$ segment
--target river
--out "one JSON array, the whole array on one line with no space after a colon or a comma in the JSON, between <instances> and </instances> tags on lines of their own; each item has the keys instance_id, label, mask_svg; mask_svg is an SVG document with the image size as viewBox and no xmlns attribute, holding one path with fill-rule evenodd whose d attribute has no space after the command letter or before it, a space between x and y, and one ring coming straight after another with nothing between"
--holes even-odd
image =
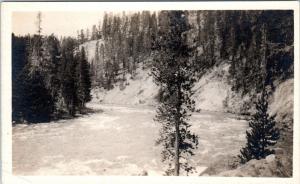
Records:
<instances>
[{"instance_id":1,"label":"river","mask_svg":"<svg viewBox=\"0 0 300 184\"><path fill-rule=\"evenodd\" d=\"M140 107L89 103L88 107L93 109L96 112L72 119L29 125L24 125L20 124L13 127L13 174L18 175L138 175L147 173L147 175L162 175L164 170L160 155L161 149L160 145L155 145L155 141L158 137L160 125L152 120L155 115L155 109L152 107ZM217 112L202 112L194 113L191 118L192 131L199 135L199 146L191 160L196 169L196 175L198 175L208 167L212 167L215 163L238 154L240 149L245 143L245 132L248 126L247 122L232 114Z\"/></svg>"}]
</instances>

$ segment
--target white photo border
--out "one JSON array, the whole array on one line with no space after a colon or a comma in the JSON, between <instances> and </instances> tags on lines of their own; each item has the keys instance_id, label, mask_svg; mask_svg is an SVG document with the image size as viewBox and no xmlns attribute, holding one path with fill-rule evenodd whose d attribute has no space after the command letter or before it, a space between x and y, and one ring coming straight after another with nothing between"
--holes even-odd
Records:
<instances>
[{"instance_id":1,"label":"white photo border","mask_svg":"<svg viewBox=\"0 0 300 184\"><path fill-rule=\"evenodd\" d=\"M239 1L232 1L222 2L217 2L26 2L2 2L1 7L1 94L1 162L1 183L8 184L46 184L61 183L65 184L90 183L104 184L119 183L126 183L130 184L135 183L171 183L176 184L189 183L216 184L214 183L243 184L254 184L258 183L273 184L299 184L300 166L299 158L300 154L300 141L299 132L300 128L299 97L299 25L299 1ZM126 11L147 10L184 10L294 10L294 124L293 147L293 177L289 178L285 178L245 177L215 177L173 176L161 176L157 177L147 176L16 176L12 175L12 129L11 122L12 106L11 101L12 97L11 70L11 44L12 22L12 13L20 11L24 12L39 11L79 11L83 12L92 11L118 11L122 10Z\"/></svg>"}]
</instances>

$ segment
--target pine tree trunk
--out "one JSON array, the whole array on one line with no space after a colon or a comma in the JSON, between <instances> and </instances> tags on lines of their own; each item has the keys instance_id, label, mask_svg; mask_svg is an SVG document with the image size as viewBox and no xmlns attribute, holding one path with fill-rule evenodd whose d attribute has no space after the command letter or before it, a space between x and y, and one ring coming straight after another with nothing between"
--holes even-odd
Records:
<instances>
[{"instance_id":1,"label":"pine tree trunk","mask_svg":"<svg viewBox=\"0 0 300 184\"><path fill-rule=\"evenodd\" d=\"M177 117L176 119L175 126L176 130L175 135L175 169L174 174L175 176L179 176L180 163L179 162L179 122Z\"/></svg>"},{"instance_id":2,"label":"pine tree trunk","mask_svg":"<svg viewBox=\"0 0 300 184\"><path fill-rule=\"evenodd\" d=\"M181 87L179 83L177 85L178 98L177 101L178 101L176 106L177 112L175 122L175 173L174 171L175 176L179 176L180 168L180 164L179 160L180 156L179 149L179 142L180 142L179 138L180 134L179 130L180 118L181 100Z\"/></svg>"}]
</instances>

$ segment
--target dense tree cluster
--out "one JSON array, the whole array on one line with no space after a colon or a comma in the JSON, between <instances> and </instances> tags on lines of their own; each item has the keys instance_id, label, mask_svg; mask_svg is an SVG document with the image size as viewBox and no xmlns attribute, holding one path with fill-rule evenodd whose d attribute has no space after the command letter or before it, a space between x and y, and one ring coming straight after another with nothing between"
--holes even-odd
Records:
<instances>
[{"instance_id":1,"label":"dense tree cluster","mask_svg":"<svg viewBox=\"0 0 300 184\"><path fill-rule=\"evenodd\" d=\"M215 24L214 29L217 31L205 31L204 35L216 32L217 44L214 48L218 48L214 57L219 57L222 61L227 60L230 64L229 72L230 74L229 80L232 86L234 91L239 91L244 94L261 92L264 84L274 87L274 82L279 82L288 78L293 77L293 11L277 11L267 10L265 11L225 11L219 12L215 11L209 12L205 22L213 19L211 24Z\"/></svg>"},{"instance_id":2,"label":"dense tree cluster","mask_svg":"<svg viewBox=\"0 0 300 184\"><path fill-rule=\"evenodd\" d=\"M147 67L150 63L146 63L145 60L151 55L151 48L153 45L153 40L156 39L157 29L157 25L156 14L148 11L139 12L126 14L124 11L121 15L119 14L105 13L102 22L102 26L97 27L101 28L100 34L101 40L97 40L100 37L92 36L91 40L96 40L95 55L91 65L92 69L93 79L96 85L103 87L107 89L111 89L116 81L125 81L126 74L134 75L139 64L142 63L143 67Z\"/></svg>"},{"instance_id":3,"label":"dense tree cluster","mask_svg":"<svg viewBox=\"0 0 300 184\"><path fill-rule=\"evenodd\" d=\"M262 91L263 67L267 65L267 85L271 86L293 76L293 11L275 11L271 10L257 11L230 11L208 11L200 10L186 12L190 28L187 34L189 46L194 47L193 53L190 57L194 62L195 71L198 78L210 68L221 63L226 62L230 65L228 80L235 92L240 92L243 94L253 94ZM162 18L159 12L142 11L138 12L118 14L105 13L101 24L92 26L92 35L90 36L82 30L79 39L81 43L90 40L98 40L92 67L93 80L97 86L101 86L107 89L111 89L114 83L120 80L124 80L126 74L134 75L139 62L143 68L151 66L154 53L152 50L154 43L159 38L157 34L160 25L158 23ZM166 20L162 20L163 24L167 24Z\"/></svg>"},{"instance_id":4,"label":"dense tree cluster","mask_svg":"<svg viewBox=\"0 0 300 184\"><path fill-rule=\"evenodd\" d=\"M84 107L84 104L90 100L90 94L91 84L89 76L89 65L86 59L84 50L79 51L77 41L71 38L64 38L61 43L54 35L47 36L35 35L34 36L18 37L12 35L12 43L13 47L12 52L12 70L13 75L12 79L13 87L12 96L13 110L13 120L18 122L23 121L32 123L48 121L52 119L67 115L73 116Z\"/></svg>"},{"instance_id":5,"label":"dense tree cluster","mask_svg":"<svg viewBox=\"0 0 300 184\"><path fill-rule=\"evenodd\" d=\"M95 25L92 26L92 31L90 34L90 30L87 28L84 32L84 29L82 29L78 31L77 32L77 39L79 42L81 44L88 41L100 39L102 38L101 28L100 26L100 22L98 27Z\"/></svg>"}]
</instances>

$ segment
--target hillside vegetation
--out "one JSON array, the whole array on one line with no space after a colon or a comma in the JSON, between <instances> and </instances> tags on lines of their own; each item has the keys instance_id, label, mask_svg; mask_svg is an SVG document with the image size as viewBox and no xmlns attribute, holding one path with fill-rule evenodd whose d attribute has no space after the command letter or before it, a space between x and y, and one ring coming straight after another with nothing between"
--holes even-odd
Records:
<instances>
[{"instance_id":1,"label":"hillside vegetation","mask_svg":"<svg viewBox=\"0 0 300 184\"><path fill-rule=\"evenodd\" d=\"M252 112L253 103L265 84L272 96L278 86L288 80L293 78L293 27L291 11L281 11L277 12L271 11L185 11L190 28L186 34L188 43L191 49L191 54L190 58L194 64L197 79L194 87L195 93L192 97L198 102L195 108L216 111L224 111L243 114L248 114ZM139 101L132 98L138 94L146 93L144 87L137 87L137 81L147 81L151 92L147 92L153 97L154 86L150 84L150 73L153 63L153 58L159 54L155 48L160 35L167 27L165 11L157 12L142 11L130 14L116 15L109 13L105 14L101 29L101 39L97 36L91 36L91 41L82 40L82 45L85 49L91 67L93 84L95 88L110 90L109 95L115 91L114 86L119 86L121 94L131 96L132 102L124 102L137 104L154 104L147 99ZM125 88L132 83L132 91ZM112 102L110 99L103 102Z\"/></svg>"}]
</instances>

